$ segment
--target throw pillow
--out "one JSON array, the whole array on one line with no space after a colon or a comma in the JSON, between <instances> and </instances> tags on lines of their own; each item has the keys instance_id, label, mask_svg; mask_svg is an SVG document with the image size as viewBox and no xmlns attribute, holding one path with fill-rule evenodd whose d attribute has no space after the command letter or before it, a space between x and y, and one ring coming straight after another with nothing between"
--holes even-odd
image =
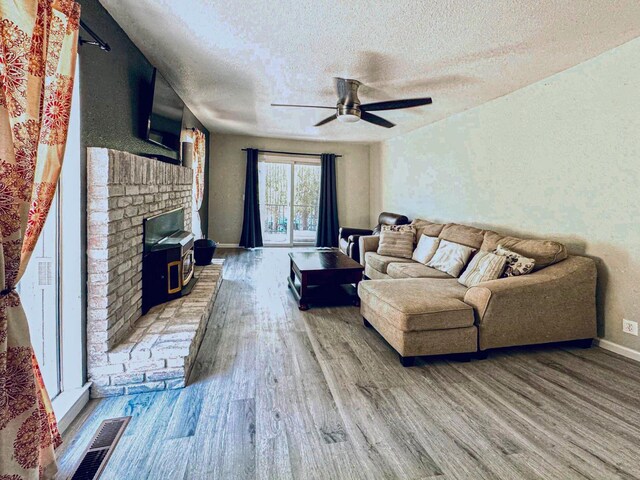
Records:
<instances>
[{"instance_id":1,"label":"throw pillow","mask_svg":"<svg viewBox=\"0 0 640 480\"><path fill-rule=\"evenodd\" d=\"M439 243L439 238L435 237L431 237L423 234L420 239L416 248L413 253L412 259L418 262L425 264L432 258L438 247Z\"/></svg>"},{"instance_id":2,"label":"throw pillow","mask_svg":"<svg viewBox=\"0 0 640 480\"><path fill-rule=\"evenodd\" d=\"M479 251L471 261L458 280L459 283L468 287L472 287L482 282L498 279L504 270L507 260L506 256L499 255L486 251Z\"/></svg>"},{"instance_id":3,"label":"throw pillow","mask_svg":"<svg viewBox=\"0 0 640 480\"><path fill-rule=\"evenodd\" d=\"M416 231L416 227L413 225L410 224L406 225L382 225L381 230L382 231L391 231L402 232L409 231L414 233L414 235Z\"/></svg>"},{"instance_id":4,"label":"throw pillow","mask_svg":"<svg viewBox=\"0 0 640 480\"><path fill-rule=\"evenodd\" d=\"M476 249L463 245L441 239L438 247L434 255L426 264L428 266L444 272L454 277L458 277L464 268L471 255L476 251Z\"/></svg>"},{"instance_id":5,"label":"throw pillow","mask_svg":"<svg viewBox=\"0 0 640 480\"><path fill-rule=\"evenodd\" d=\"M535 263L534 259L525 257L502 246L499 244L494 253L498 255L506 257L506 266L502 277L522 276L529 273L534 269Z\"/></svg>"},{"instance_id":6,"label":"throw pillow","mask_svg":"<svg viewBox=\"0 0 640 480\"><path fill-rule=\"evenodd\" d=\"M383 229L380 234L380 239L377 252L380 255L390 256L404 258L411 258L413 253L414 233L413 231L398 231Z\"/></svg>"}]
</instances>

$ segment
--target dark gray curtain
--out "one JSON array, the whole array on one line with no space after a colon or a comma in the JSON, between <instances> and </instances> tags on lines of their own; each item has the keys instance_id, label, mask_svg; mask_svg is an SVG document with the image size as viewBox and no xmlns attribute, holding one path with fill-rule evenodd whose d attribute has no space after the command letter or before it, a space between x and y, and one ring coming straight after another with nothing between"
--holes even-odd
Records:
<instances>
[{"instance_id":1,"label":"dark gray curtain","mask_svg":"<svg viewBox=\"0 0 640 480\"><path fill-rule=\"evenodd\" d=\"M247 149L244 206L244 214L242 232L239 245L246 248L263 247L260 216L259 203L258 180L258 149Z\"/></svg>"},{"instance_id":2,"label":"dark gray curtain","mask_svg":"<svg viewBox=\"0 0 640 480\"><path fill-rule=\"evenodd\" d=\"M321 172L320 195L316 247L338 247L338 234L339 228L337 198L336 185L335 154L322 154L321 159Z\"/></svg>"}]
</instances>

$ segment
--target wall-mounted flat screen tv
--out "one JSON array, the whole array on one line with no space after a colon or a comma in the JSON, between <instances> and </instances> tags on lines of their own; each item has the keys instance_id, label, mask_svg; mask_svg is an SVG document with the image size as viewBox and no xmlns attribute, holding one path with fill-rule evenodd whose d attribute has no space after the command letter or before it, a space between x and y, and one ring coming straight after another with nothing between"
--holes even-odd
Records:
<instances>
[{"instance_id":1,"label":"wall-mounted flat screen tv","mask_svg":"<svg viewBox=\"0 0 640 480\"><path fill-rule=\"evenodd\" d=\"M169 84L155 68L154 70L152 81L153 94L152 99L152 106L148 121L147 136L147 140L173 151L179 151L183 117L184 103Z\"/></svg>"}]
</instances>

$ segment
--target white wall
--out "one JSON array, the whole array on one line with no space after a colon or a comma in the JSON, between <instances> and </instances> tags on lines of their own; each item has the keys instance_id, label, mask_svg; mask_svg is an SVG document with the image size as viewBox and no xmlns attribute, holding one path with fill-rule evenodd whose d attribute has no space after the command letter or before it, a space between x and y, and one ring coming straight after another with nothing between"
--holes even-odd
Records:
<instances>
[{"instance_id":1,"label":"white wall","mask_svg":"<svg viewBox=\"0 0 640 480\"><path fill-rule=\"evenodd\" d=\"M599 261L599 301L601 332L607 339L640 351L640 338L622 333L622 317L640 321L640 39L636 39L573 68L506 96L434 124L371 147L371 220L383 209L405 213L409 216L479 225L525 236L548 237L564 241L573 252L592 256Z\"/></svg>"},{"instance_id":2,"label":"white wall","mask_svg":"<svg viewBox=\"0 0 640 480\"><path fill-rule=\"evenodd\" d=\"M246 153L241 150L248 147L271 150L302 152L307 153L333 153L343 155L336 161L339 220L341 225L362 228L370 228L369 215L369 147L364 144L301 141L233 135L225 135L212 133L210 143L211 160L209 174L209 237L222 244L238 244L242 230L244 185L246 162Z\"/></svg>"}]
</instances>

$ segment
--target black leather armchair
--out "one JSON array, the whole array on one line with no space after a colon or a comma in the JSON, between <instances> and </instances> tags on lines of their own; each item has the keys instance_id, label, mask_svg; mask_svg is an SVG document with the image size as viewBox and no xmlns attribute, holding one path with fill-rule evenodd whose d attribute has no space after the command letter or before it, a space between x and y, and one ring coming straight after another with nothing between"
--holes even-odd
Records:
<instances>
[{"instance_id":1,"label":"black leather armchair","mask_svg":"<svg viewBox=\"0 0 640 480\"><path fill-rule=\"evenodd\" d=\"M339 247L341 251L356 261L360 262L359 247L359 236L376 235L380 233L382 225L404 225L409 223L409 220L406 216L388 212L382 212L378 218L378 224L372 229L364 229L345 227L339 228Z\"/></svg>"}]
</instances>

